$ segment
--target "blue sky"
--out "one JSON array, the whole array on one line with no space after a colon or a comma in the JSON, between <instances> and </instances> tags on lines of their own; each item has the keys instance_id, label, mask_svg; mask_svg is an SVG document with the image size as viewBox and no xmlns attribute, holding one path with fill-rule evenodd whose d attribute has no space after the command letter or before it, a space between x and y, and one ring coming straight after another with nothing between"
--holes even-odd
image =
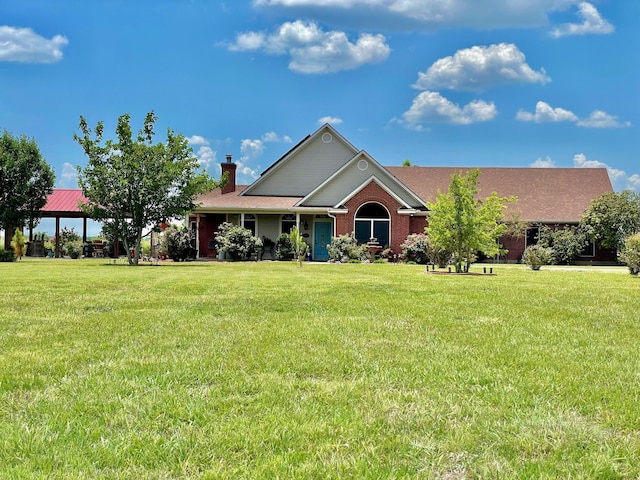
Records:
<instances>
[{"instance_id":1,"label":"blue sky","mask_svg":"<svg viewBox=\"0 0 640 480\"><path fill-rule=\"evenodd\" d=\"M119 114L130 113L134 131L141 127L146 113L153 109L158 116L158 142L168 127L188 137L201 163L213 176L219 176L219 164L229 152L239 164L239 183L249 183L307 134L328 121L358 148L365 150L384 165L399 165L406 159L417 165L462 166L541 166L570 167L607 166L615 190L630 188L640 192L640 62L636 59L640 46L640 3L636 0L258 0L117 0L101 1L3 0L0 4L0 129L34 138L56 173L56 187L76 187L75 166L87 163L80 147L72 140L82 114L92 126L102 119L111 137Z\"/></svg>"}]
</instances>

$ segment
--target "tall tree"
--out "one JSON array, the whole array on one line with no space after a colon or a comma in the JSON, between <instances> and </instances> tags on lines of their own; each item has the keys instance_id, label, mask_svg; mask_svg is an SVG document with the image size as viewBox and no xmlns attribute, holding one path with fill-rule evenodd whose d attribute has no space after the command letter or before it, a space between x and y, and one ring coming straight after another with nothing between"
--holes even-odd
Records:
<instances>
[{"instance_id":1,"label":"tall tree","mask_svg":"<svg viewBox=\"0 0 640 480\"><path fill-rule=\"evenodd\" d=\"M621 247L625 238L640 231L640 195L630 190L625 190L620 192L608 192L593 200L583 215L580 223L590 238L604 248L616 249Z\"/></svg>"},{"instance_id":2,"label":"tall tree","mask_svg":"<svg viewBox=\"0 0 640 480\"><path fill-rule=\"evenodd\" d=\"M199 164L185 138L169 129L164 143L153 143L156 115L152 111L146 115L143 127L134 140L130 125L130 117L127 113L119 117L116 129L117 141L109 140L103 141L103 122L99 122L93 131L81 115L79 126L82 135L74 134L74 138L82 147L89 160L85 168L77 167L79 184L88 201L84 209L91 217L102 224L103 231L122 240L127 253L133 250L133 255L128 255L129 263L137 265L141 247L141 240L156 226L169 219L182 217L195 208L196 197L222 185L199 168Z\"/></svg>"},{"instance_id":3,"label":"tall tree","mask_svg":"<svg viewBox=\"0 0 640 480\"><path fill-rule=\"evenodd\" d=\"M430 211L428 226L425 230L431 243L436 247L450 251L453 255L456 273L467 271L477 252L482 252L489 257L498 254L501 248L498 241L506 229L506 225L501 222L507 203L515 200L514 198L500 197L494 192L484 199L479 199L478 180L480 172L477 168L464 174L460 173L453 174L448 192L444 193L439 192L435 202L426 204Z\"/></svg>"},{"instance_id":4,"label":"tall tree","mask_svg":"<svg viewBox=\"0 0 640 480\"><path fill-rule=\"evenodd\" d=\"M54 172L42 156L35 141L24 136L17 138L5 131L0 138L0 229L5 229L5 249L8 249L15 229L27 226L35 227L38 222L41 210L47 202L47 197L52 193L55 177Z\"/></svg>"}]
</instances>

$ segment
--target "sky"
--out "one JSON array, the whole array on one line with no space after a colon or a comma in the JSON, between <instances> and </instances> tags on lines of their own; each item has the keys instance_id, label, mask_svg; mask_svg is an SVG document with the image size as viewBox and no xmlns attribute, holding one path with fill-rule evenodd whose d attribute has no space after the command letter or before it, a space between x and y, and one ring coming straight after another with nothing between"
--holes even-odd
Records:
<instances>
[{"instance_id":1,"label":"sky","mask_svg":"<svg viewBox=\"0 0 640 480\"><path fill-rule=\"evenodd\" d=\"M399 166L406 160L424 166L607 167L614 189L640 191L640 28L640 0L181 0L1 0L0 5L0 130L35 139L41 152L56 174L56 188L77 187L77 167L87 165L82 149L72 138L83 115L91 127L103 120L106 138L114 138L117 117L128 112L134 132L141 128L147 111L157 114L156 141L163 141L168 128L187 137L202 167L216 178L227 153L238 163L238 184L251 183L278 158L324 123L330 123L357 148L366 151L384 166Z\"/></svg>"}]
</instances>

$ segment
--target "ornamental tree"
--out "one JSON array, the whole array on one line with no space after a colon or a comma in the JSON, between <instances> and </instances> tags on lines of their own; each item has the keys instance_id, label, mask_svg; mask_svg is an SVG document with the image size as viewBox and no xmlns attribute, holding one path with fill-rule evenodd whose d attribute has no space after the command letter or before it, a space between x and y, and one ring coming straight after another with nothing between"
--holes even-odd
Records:
<instances>
[{"instance_id":1,"label":"ornamental tree","mask_svg":"<svg viewBox=\"0 0 640 480\"><path fill-rule=\"evenodd\" d=\"M34 228L39 221L41 209L45 206L48 196L52 193L55 177L53 170L43 158L35 141L24 136L17 138L5 131L0 137L0 229L5 230L5 249L9 249L14 229L28 226Z\"/></svg>"},{"instance_id":2,"label":"ornamental tree","mask_svg":"<svg viewBox=\"0 0 640 480\"><path fill-rule=\"evenodd\" d=\"M198 161L184 136L168 128L165 142L153 144L156 115L152 111L146 115L143 127L134 139L130 125L130 117L127 113L119 117L116 129L117 140L103 140L103 122L99 122L93 131L87 124L85 118L81 116L79 126L81 134L74 134L74 139L80 144L89 160L85 168L77 167L79 184L88 202L82 209L91 217L102 224L103 231L121 239L127 252L133 251L133 255L128 255L129 263L137 265L141 249L141 240L155 227L168 219L179 219L195 208L196 197L222 185L223 181L217 182L200 169Z\"/></svg>"},{"instance_id":3,"label":"ornamental tree","mask_svg":"<svg viewBox=\"0 0 640 480\"><path fill-rule=\"evenodd\" d=\"M625 238L640 231L640 195L630 190L625 190L620 192L608 192L593 200L583 215L580 223L590 238L604 248L616 249L621 246Z\"/></svg>"},{"instance_id":4,"label":"ornamental tree","mask_svg":"<svg viewBox=\"0 0 640 480\"><path fill-rule=\"evenodd\" d=\"M479 169L473 169L464 175L460 172L453 174L448 192L444 193L439 192L435 202L426 204L430 210L429 225L425 230L431 243L438 248L452 252L456 273L468 271L470 264L474 261L476 252L482 252L488 256L496 255L501 252L501 247L498 241L506 229L505 224L501 221L508 202L515 201L515 198L501 197L494 192L484 199L479 199L478 178L480 174Z\"/></svg>"}]
</instances>

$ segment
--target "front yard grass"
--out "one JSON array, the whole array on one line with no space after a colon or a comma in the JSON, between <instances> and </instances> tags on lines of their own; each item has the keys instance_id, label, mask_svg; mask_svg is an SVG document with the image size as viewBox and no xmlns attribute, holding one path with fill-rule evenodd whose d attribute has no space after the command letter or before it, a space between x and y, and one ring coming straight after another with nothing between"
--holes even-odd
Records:
<instances>
[{"instance_id":1,"label":"front yard grass","mask_svg":"<svg viewBox=\"0 0 640 480\"><path fill-rule=\"evenodd\" d=\"M522 266L493 265L496 276L426 275L422 266L381 264L335 265L280 263L168 263L159 267L106 265L104 260L31 259L0 266L0 348L0 478L371 478L638 478L640 474L640 280L619 269L548 269L534 272Z\"/></svg>"}]
</instances>

